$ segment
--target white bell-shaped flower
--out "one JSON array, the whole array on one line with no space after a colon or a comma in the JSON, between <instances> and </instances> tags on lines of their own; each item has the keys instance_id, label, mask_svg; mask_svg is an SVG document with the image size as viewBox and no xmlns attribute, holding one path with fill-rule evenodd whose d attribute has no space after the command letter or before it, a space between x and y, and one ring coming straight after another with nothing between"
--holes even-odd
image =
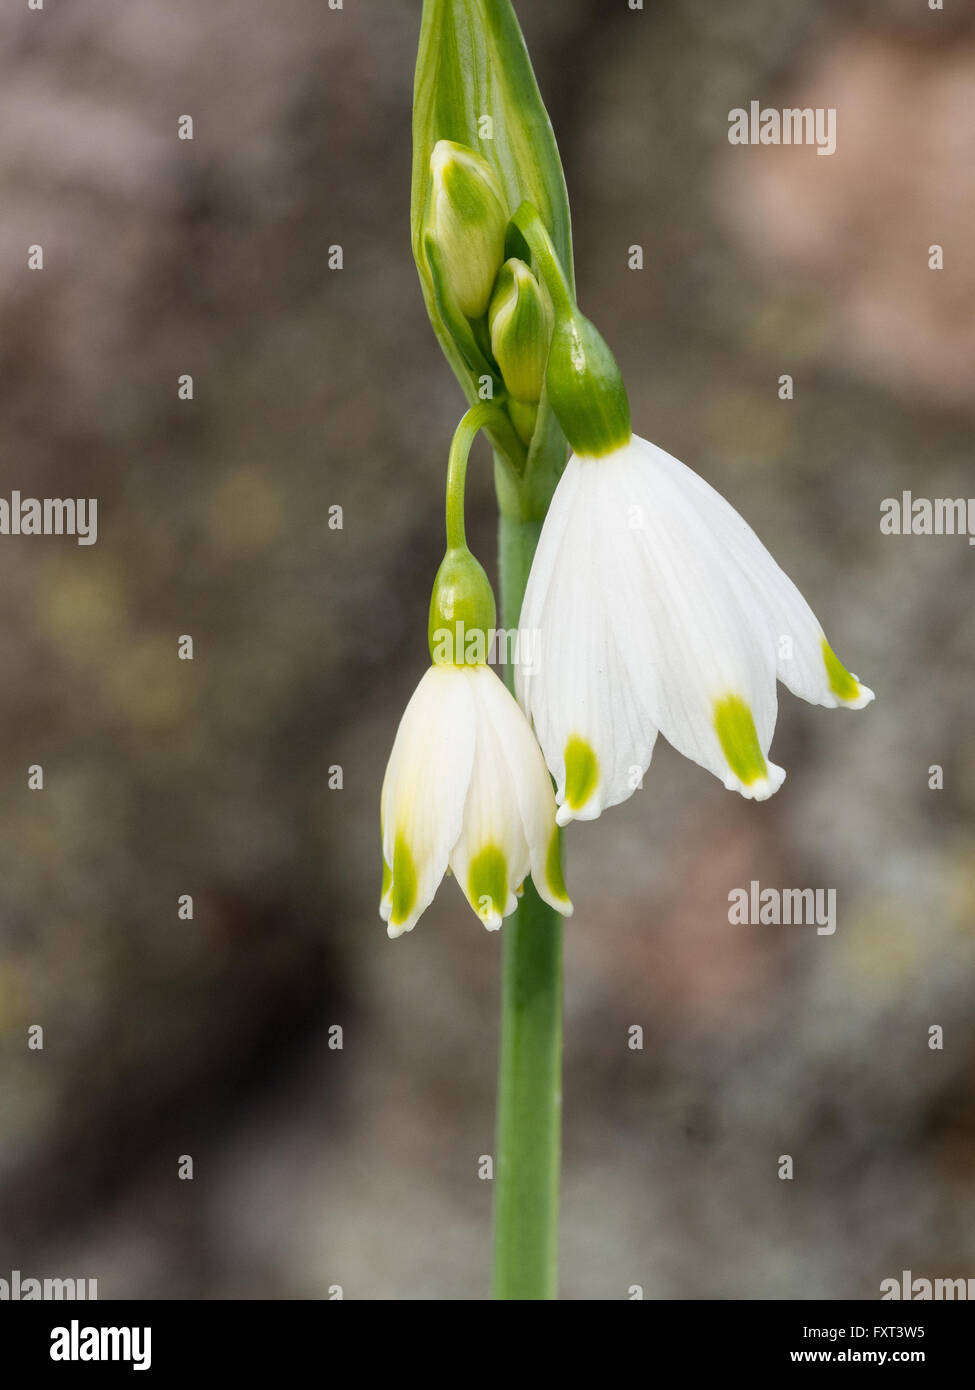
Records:
<instances>
[{"instance_id":1,"label":"white bell-shaped flower","mask_svg":"<svg viewBox=\"0 0 975 1390\"><path fill-rule=\"evenodd\" d=\"M546 369L547 398L573 451L546 515L522 605L520 650L532 652L532 665L518 664L515 687L557 783L558 823L594 818L636 791L649 764L657 734L748 798L765 799L778 789L786 773L767 759L777 712L776 677L811 703L860 709L874 695L840 664L805 600L738 513L707 483L675 458L632 434L626 389L612 353L593 324L580 312L543 220L535 208L524 202L513 217L551 297L555 320Z\"/></svg>"},{"instance_id":2,"label":"white bell-shaped flower","mask_svg":"<svg viewBox=\"0 0 975 1390\"><path fill-rule=\"evenodd\" d=\"M554 794L542 756L521 709L497 675L486 664L434 664L422 678L400 721L383 786L381 806L384 869L381 912L391 938L410 930L431 901L449 865L473 909L487 928L494 929L516 908L517 893L529 871L541 897L566 916L572 911L562 876Z\"/></svg>"},{"instance_id":3,"label":"white bell-shaped flower","mask_svg":"<svg viewBox=\"0 0 975 1390\"><path fill-rule=\"evenodd\" d=\"M477 916L492 930L516 908L518 895L529 872L540 896L565 916L573 911L563 882L554 793L542 753L516 700L486 662L497 613L487 574L467 548L463 520L464 482L468 450L490 407L478 406L466 413L455 434L448 465L446 554L437 574L430 603L428 638L433 665L422 678L401 719L388 764L381 797L383 879L380 913L392 938L410 930L432 900L449 865Z\"/></svg>"},{"instance_id":4,"label":"white bell-shaped flower","mask_svg":"<svg viewBox=\"0 0 975 1390\"><path fill-rule=\"evenodd\" d=\"M553 496L528 581L520 623L533 662L516 670L516 690L557 784L558 822L591 818L633 794L648 768L658 730L678 750L748 798L764 799L778 789L786 773L767 759L777 714L776 677L803 699L830 707L862 708L874 695L839 663L809 605L738 512L698 475L655 445L631 435L627 441L595 457L573 455Z\"/></svg>"}]
</instances>

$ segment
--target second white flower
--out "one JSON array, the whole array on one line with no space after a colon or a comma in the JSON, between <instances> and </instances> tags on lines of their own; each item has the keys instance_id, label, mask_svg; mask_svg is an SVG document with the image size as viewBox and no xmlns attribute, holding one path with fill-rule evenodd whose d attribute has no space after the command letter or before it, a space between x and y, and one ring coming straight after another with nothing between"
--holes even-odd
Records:
<instances>
[{"instance_id":1,"label":"second white flower","mask_svg":"<svg viewBox=\"0 0 975 1390\"><path fill-rule=\"evenodd\" d=\"M713 772L730 789L760 800L781 786L785 772L767 759L777 715L776 678L804 700L830 707L863 708L874 696L837 660L808 604L740 515L697 474L653 444L632 435L628 443L598 458L573 455L558 485L539 541L519 622L534 660L517 671L517 696L532 723L557 786L558 823L592 818L631 795L648 767L658 730L681 753Z\"/></svg>"}]
</instances>

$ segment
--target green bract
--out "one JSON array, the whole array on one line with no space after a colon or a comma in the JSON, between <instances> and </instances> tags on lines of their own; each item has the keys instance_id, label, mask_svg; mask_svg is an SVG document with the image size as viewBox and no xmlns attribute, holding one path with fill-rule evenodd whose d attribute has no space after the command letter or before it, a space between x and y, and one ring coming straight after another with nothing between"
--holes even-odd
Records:
<instances>
[{"instance_id":1,"label":"green bract","mask_svg":"<svg viewBox=\"0 0 975 1390\"><path fill-rule=\"evenodd\" d=\"M572 280L571 228L563 172L549 119L541 98L510 0L424 0L414 97L412 208L412 245L428 312L442 348L471 403L490 395L508 414L511 398L491 349L487 317L468 318L450 294L452 268L430 220L434 177L431 160L439 140L451 141L481 156L496 176L507 219L524 200L532 203L543 220L570 284ZM515 433L488 428L497 455L504 465L498 473L500 503L506 515L541 519L566 459L565 440L543 393L526 457ZM520 237L510 233L506 255L524 255ZM513 412L523 433L524 416Z\"/></svg>"}]
</instances>

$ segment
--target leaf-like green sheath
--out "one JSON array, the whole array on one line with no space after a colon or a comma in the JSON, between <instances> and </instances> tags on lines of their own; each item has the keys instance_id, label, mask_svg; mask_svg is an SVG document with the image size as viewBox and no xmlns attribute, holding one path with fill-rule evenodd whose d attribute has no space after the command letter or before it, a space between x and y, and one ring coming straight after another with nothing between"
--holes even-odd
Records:
<instances>
[{"instance_id":1,"label":"leaf-like green sheath","mask_svg":"<svg viewBox=\"0 0 975 1390\"><path fill-rule=\"evenodd\" d=\"M505 196L509 218L525 199L535 205L547 227L571 286L573 278L570 216L563 172L553 132L510 0L424 0L414 93L411 217L413 250L429 317L443 350L470 403L477 403L479 382L466 354L458 348L442 313L425 245L431 152L439 139L453 140L480 153L495 170ZM497 435L489 430L494 448L507 467L498 470L499 501L505 514L524 519L543 517L566 458L565 439L543 395L532 445L522 471Z\"/></svg>"}]
</instances>

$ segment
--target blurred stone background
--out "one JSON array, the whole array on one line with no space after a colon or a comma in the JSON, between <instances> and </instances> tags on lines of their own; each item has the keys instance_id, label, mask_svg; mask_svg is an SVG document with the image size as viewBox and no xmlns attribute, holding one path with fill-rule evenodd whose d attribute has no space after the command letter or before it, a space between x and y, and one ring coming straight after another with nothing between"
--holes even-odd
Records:
<instances>
[{"instance_id":1,"label":"blurred stone background","mask_svg":"<svg viewBox=\"0 0 975 1390\"><path fill-rule=\"evenodd\" d=\"M0 538L0 883L0 1272L98 1278L100 1297L304 1297L478 1299L488 1292L490 1190L476 1164L492 1147L500 938L482 932L449 882L415 934L389 944L378 917L378 788L400 711L425 664L426 602L441 548L442 468L462 400L425 319L409 251L410 97L420 4L356 0L333 12L319 0L47 0L43 13L8 7L0 21L0 494L98 496L99 543L82 549L66 538ZM646 1297L876 1298L885 1276L975 1277L975 784L970 727L975 656L972 551L963 538L881 536L883 497L969 495L975 394L975 26L971 6L801 0L648 0L643 13L600 0L517 5L563 153L574 219L579 297L619 354L639 430L695 467L738 506L811 600L840 654L879 694L862 716L811 708L783 693L773 754L790 776L772 803L749 805L660 743L642 794L567 839L575 916L567 930L563 1294L571 1299ZM728 110L750 103L837 106L837 152L728 145ZM837 889L837 933L727 924L727 892L750 882ZM489 459L478 451L471 473L471 536L485 560L495 544ZM194 401L177 400L177 376L193 373ZM44 1051L26 1049L28 1025L45 1027ZM182 633L195 638L194 662L175 659ZM945 246L945 270L928 270L929 244ZM795 376L795 400L778 400L779 374ZM176 918L181 893L194 895L194 921ZM26 247L40 243L46 265L29 273ZM44 765L44 792L26 790L33 763ZM194 116L193 142L175 138L181 114ZM193 1155L194 1181L177 1180L181 1154ZM645 270L628 269L630 245L644 246ZM344 246L344 270L326 269L333 243ZM644 1028L644 1050L627 1049L630 1025Z\"/></svg>"}]
</instances>

